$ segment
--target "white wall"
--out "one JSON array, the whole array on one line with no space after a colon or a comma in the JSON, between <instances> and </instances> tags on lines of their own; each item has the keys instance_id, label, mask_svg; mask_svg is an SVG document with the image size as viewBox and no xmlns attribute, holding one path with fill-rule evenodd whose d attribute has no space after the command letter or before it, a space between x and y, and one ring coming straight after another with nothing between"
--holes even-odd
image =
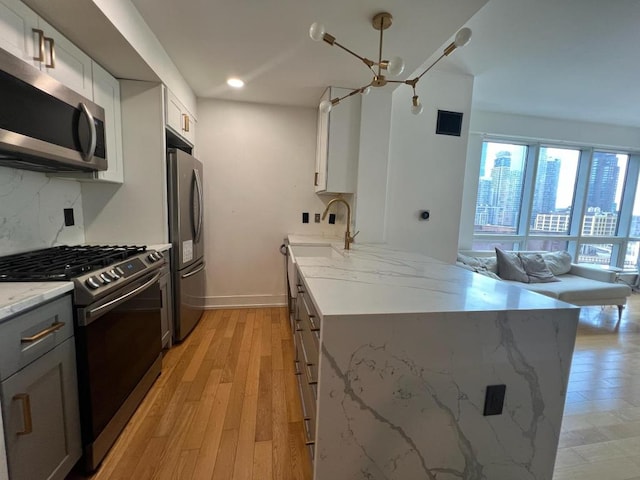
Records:
<instances>
[{"instance_id":1,"label":"white wall","mask_svg":"<svg viewBox=\"0 0 640 480\"><path fill-rule=\"evenodd\" d=\"M357 238L357 242L369 242L380 243L385 241L387 185L390 134L391 130L392 94L391 89L373 89L369 95L362 97L361 110L357 189L355 216L356 223L355 230L360 232Z\"/></svg>"},{"instance_id":2,"label":"white wall","mask_svg":"<svg viewBox=\"0 0 640 480\"><path fill-rule=\"evenodd\" d=\"M438 259L454 262L456 255L467 147L467 140L473 83L473 78L469 76L442 72L431 72L418 83L417 92L424 107L423 115L417 116L411 114L411 89L400 87L394 92L393 97L387 202L386 237L388 243L401 248L426 254ZM460 112L464 113L461 136L435 135L437 109ZM430 210L431 218L427 221L419 220L419 211Z\"/></svg>"},{"instance_id":3,"label":"white wall","mask_svg":"<svg viewBox=\"0 0 640 480\"><path fill-rule=\"evenodd\" d=\"M494 112L478 111L474 110L471 116L469 141L467 155L467 169L465 173L464 196L460 224L459 249L472 249L473 229L482 143L486 137L505 141L514 140L537 142L546 142L557 145L578 146L588 146L632 152L640 152L640 128L528 116Z\"/></svg>"},{"instance_id":4,"label":"white wall","mask_svg":"<svg viewBox=\"0 0 640 480\"><path fill-rule=\"evenodd\" d=\"M313 223L314 213L322 213L325 205L332 197L315 195L313 185L316 143L316 108L286 107L216 100L200 99L198 105L199 118L196 132L197 156L204 163L205 231L207 274L207 305L212 306L272 305L286 303L284 258L278 251L287 233L325 233L342 236L344 230L344 222L331 227L327 223L302 225L302 212L309 212Z\"/></svg>"},{"instance_id":5,"label":"white wall","mask_svg":"<svg viewBox=\"0 0 640 480\"><path fill-rule=\"evenodd\" d=\"M142 245L168 242L165 130L163 118L163 103L162 86L156 83L132 81L121 81L121 96L124 164L124 184L120 185L91 183L87 183L82 186L86 236L87 241L93 243L137 244Z\"/></svg>"},{"instance_id":6,"label":"white wall","mask_svg":"<svg viewBox=\"0 0 640 480\"><path fill-rule=\"evenodd\" d=\"M64 180L47 176L43 173L0 167L0 255L3 255L58 245L83 243L85 239L81 191L78 181ZM73 208L75 225L67 227L64 224L64 208Z\"/></svg>"},{"instance_id":7,"label":"white wall","mask_svg":"<svg viewBox=\"0 0 640 480\"><path fill-rule=\"evenodd\" d=\"M180 73L180 72L166 52L159 41L130 0L91 0L98 7L120 32L123 36L145 61L164 83L180 100L190 112L197 118L197 109L195 95Z\"/></svg>"}]
</instances>

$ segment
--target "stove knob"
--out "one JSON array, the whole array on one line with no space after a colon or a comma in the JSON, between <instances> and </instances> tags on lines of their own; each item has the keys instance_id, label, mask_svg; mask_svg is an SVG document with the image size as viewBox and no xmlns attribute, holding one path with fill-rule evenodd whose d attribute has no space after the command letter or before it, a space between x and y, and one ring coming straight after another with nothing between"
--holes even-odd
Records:
<instances>
[{"instance_id":1,"label":"stove knob","mask_svg":"<svg viewBox=\"0 0 640 480\"><path fill-rule=\"evenodd\" d=\"M153 252L147 256L147 260L152 263L156 261L156 259L153 253Z\"/></svg>"},{"instance_id":2,"label":"stove knob","mask_svg":"<svg viewBox=\"0 0 640 480\"><path fill-rule=\"evenodd\" d=\"M112 279L109 277L107 273L101 273L99 276L99 278L104 282L102 283L107 284L111 283Z\"/></svg>"},{"instance_id":3,"label":"stove knob","mask_svg":"<svg viewBox=\"0 0 640 480\"><path fill-rule=\"evenodd\" d=\"M113 269L109 271L108 274L111 278L112 280L116 280L120 278L120 275L115 271L117 270Z\"/></svg>"},{"instance_id":4,"label":"stove knob","mask_svg":"<svg viewBox=\"0 0 640 480\"><path fill-rule=\"evenodd\" d=\"M85 285L89 287L91 289L96 289L100 287L100 284L98 279L94 276L91 276L93 277L89 277L85 282Z\"/></svg>"},{"instance_id":5,"label":"stove knob","mask_svg":"<svg viewBox=\"0 0 640 480\"><path fill-rule=\"evenodd\" d=\"M121 267L117 266L119 267L115 267L115 270L119 276L124 276L125 274L125 272Z\"/></svg>"},{"instance_id":6,"label":"stove knob","mask_svg":"<svg viewBox=\"0 0 640 480\"><path fill-rule=\"evenodd\" d=\"M164 256L162 252L156 251L156 253L158 260L161 260Z\"/></svg>"}]
</instances>

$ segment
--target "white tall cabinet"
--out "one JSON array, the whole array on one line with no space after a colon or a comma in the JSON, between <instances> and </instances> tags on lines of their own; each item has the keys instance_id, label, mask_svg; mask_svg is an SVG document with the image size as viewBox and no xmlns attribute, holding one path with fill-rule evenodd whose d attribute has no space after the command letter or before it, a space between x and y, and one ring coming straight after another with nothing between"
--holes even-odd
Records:
<instances>
[{"instance_id":1,"label":"white tall cabinet","mask_svg":"<svg viewBox=\"0 0 640 480\"><path fill-rule=\"evenodd\" d=\"M316 166L314 183L316 192L321 193L355 193L357 184L357 166L359 153L361 106L361 95L355 95L346 99L336 106L335 105L329 113L318 111L318 120ZM328 87L320 101L343 96L347 94L352 90L333 87Z\"/></svg>"},{"instance_id":2,"label":"white tall cabinet","mask_svg":"<svg viewBox=\"0 0 640 480\"><path fill-rule=\"evenodd\" d=\"M94 61L92 67L94 102L103 107L105 111L105 129L108 170L94 173L94 179L114 183L123 183L124 177L121 107L120 82Z\"/></svg>"}]
</instances>

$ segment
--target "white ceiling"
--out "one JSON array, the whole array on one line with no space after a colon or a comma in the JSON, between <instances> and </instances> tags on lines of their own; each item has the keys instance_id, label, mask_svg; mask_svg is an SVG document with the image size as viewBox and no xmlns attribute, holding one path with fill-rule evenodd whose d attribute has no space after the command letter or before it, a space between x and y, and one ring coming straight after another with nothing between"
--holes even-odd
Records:
<instances>
[{"instance_id":1,"label":"white ceiling","mask_svg":"<svg viewBox=\"0 0 640 480\"><path fill-rule=\"evenodd\" d=\"M376 60L378 33L369 23L374 13L386 10L394 15L394 24L385 32L384 57L402 56L410 73L447 43L464 22L474 31L471 43L442 62L439 67L475 75L473 108L485 110L636 126L640 127L640 64L637 51L640 46L640 0L490 0L483 9L486 0L270 0L188 0L132 0L195 92L199 96L291 105L315 105L323 88L329 85L357 87L370 81L369 69L342 50L309 40L308 27L314 21L321 21L337 40L362 55ZM228 76L239 76L248 83L242 91L231 91L225 82Z\"/></svg>"},{"instance_id":2,"label":"white ceiling","mask_svg":"<svg viewBox=\"0 0 640 480\"><path fill-rule=\"evenodd\" d=\"M307 32L313 21L321 22L339 42L363 56L377 60L379 32L371 27L371 17L381 11L389 11L394 17L393 25L385 31L383 58L399 55L404 59L409 72L415 70L434 52L451 39L455 33L487 0L456 0L456 8L451 8L451 0L212 0L132 0L197 96L221 98L290 105L316 105L324 89L329 85L357 88L371 81L371 73L365 65L337 47L311 40ZM225 84L229 76L238 76L246 81L243 91L233 91Z\"/></svg>"},{"instance_id":3,"label":"white ceiling","mask_svg":"<svg viewBox=\"0 0 640 480\"><path fill-rule=\"evenodd\" d=\"M447 67L455 66L475 76L473 104L476 109L640 127L640 0L489 0L491 1L466 24L475 32L471 44L452 55Z\"/></svg>"}]
</instances>

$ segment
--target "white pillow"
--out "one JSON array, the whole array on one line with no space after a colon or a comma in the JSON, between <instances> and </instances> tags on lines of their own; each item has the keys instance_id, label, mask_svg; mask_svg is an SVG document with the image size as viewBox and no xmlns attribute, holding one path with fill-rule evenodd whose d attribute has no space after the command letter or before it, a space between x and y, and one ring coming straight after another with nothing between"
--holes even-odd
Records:
<instances>
[{"instance_id":1,"label":"white pillow","mask_svg":"<svg viewBox=\"0 0 640 480\"><path fill-rule=\"evenodd\" d=\"M566 251L557 251L553 252L546 252L541 254L544 261L551 272L555 276L567 273L570 271L571 267L572 258L570 254Z\"/></svg>"}]
</instances>

